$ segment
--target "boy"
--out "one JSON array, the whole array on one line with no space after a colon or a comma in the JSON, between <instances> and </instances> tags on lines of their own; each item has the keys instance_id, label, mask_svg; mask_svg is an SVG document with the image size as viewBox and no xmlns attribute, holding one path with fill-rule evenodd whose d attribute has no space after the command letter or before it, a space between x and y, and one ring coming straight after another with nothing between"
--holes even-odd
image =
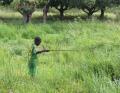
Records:
<instances>
[{"instance_id":1,"label":"boy","mask_svg":"<svg viewBox=\"0 0 120 93\"><path fill-rule=\"evenodd\" d=\"M36 65L38 61L37 55L42 53L45 52L49 52L49 50L45 50L37 51L36 48L37 47L41 44L41 38L39 37L35 37L33 47L32 45L31 57L28 64L29 69L29 73L31 77L34 77L36 72Z\"/></svg>"}]
</instances>

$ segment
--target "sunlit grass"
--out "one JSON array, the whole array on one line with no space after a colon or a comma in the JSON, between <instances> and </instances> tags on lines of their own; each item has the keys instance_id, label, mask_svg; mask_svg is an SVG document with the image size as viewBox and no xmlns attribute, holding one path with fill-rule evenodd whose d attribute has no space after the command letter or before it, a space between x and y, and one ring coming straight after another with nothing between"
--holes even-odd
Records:
<instances>
[{"instance_id":1,"label":"sunlit grass","mask_svg":"<svg viewBox=\"0 0 120 93\"><path fill-rule=\"evenodd\" d=\"M119 63L120 57L120 27L119 28L120 23L110 20L103 21L95 20L91 20L83 21L85 20L73 21L55 21L53 22L49 20L47 24L38 23L34 24L33 22L27 25L21 23L21 16L18 12L10 12L6 13L1 12L0 16L9 17L13 18L13 21L7 22L3 20L0 24L0 93L9 93L11 90L14 93L120 93L120 80L119 82L120 74L120 61ZM37 70L36 77L33 79L30 78L28 74L28 60L32 43L35 36L40 36L42 39L42 46L49 49L69 49L78 50L80 51L68 52L51 52L38 55L39 59L37 66ZM35 12L33 17L37 17L43 13ZM13 16L16 18L19 18L19 20L14 19ZM110 16L114 16L114 14L110 14ZM114 78L114 81L111 79ZM20 22L21 24L17 24Z\"/></svg>"}]
</instances>

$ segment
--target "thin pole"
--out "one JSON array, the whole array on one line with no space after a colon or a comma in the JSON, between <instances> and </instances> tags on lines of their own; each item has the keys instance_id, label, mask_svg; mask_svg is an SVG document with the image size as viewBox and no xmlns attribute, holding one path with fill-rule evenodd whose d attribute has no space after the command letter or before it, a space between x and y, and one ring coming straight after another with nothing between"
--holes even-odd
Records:
<instances>
[{"instance_id":1,"label":"thin pole","mask_svg":"<svg viewBox=\"0 0 120 93\"><path fill-rule=\"evenodd\" d=\"M59 52L60 51L62 52L67 51L74 51L72 52L76 51L74 52L79 51L81 50L49 50L50 51L54 51L52 52L57 51Z\"/></svg>"}]
</instances>

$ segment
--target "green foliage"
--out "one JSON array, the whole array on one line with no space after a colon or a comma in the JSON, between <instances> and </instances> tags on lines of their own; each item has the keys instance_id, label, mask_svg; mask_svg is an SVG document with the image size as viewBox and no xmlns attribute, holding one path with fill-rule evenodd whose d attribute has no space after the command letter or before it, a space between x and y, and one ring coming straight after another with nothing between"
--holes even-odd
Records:
<instances>
[{"instance_id":1,"label":"green foliage","mask_svg":"<svg viewBox=\"0 0 120 93\"><path fill-rule=\"evenodd\" d=\"M37 0L37 8L42 8L47 4L48 0Z\"/></svg>"},{"instance_id":2,"label":"green foliage","mask_svg":"<svg viewBox=\"0 0 120 93\"><path fill-rule=\"evenodd\" d=\"M17 7L17 10L23 15L27 15L25 14L31 15L35 10L35 2L29 1L23 0L25 1L21 0Z\"/></svg>"},{"instance_id":3,"label":"green foliage","mask_svg":"<svg viewBox=\"0 0 120 93\"><path fill-rule=\"evenodd\" d=\"M0 0L0 3L3 5L9 5L14 1L12 0Z\"/></svg>"},{"instance_id":4,"label":"green foliage","mask_svg":"<svg viewBox=\"0 0 120 93\"><path fill-rule=\"evenodd\" d=\"M21 15L22 13L23 17L24 23L29 23L29 22L31 19L31 17L34 11L35 11L36 5L34 1L26 0L21 0L19 4L18 2L17 9L17 10Z\"/></svg>"}]
</instances>

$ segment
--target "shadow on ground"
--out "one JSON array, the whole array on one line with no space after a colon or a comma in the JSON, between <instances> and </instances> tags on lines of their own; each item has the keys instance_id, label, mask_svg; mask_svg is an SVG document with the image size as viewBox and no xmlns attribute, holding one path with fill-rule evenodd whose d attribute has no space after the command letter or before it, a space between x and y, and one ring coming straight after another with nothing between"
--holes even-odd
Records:
<instances>
[{"instance_id":1,"label":"shadow on ground","mask_svg":"<svg viewBox=\"0 0 120 93\"><path fill-rule=\"evenodd\" d=\"M66 16L65 16L63 20L64 20L64 22L70 22L83 20L83 21L95 19L103 21L107 21L108 20L112 21L116 21L116 20L109 17L105 17L102 19L101 19L97 16L95 15L91 17L93 18L89 19L88 18L86 15L78 15L74 16L68 15ZM24 24L23 21L22 17L6 17L0 16L0 22L2 22L8 24L12 24L17 25ZM36 17L32 17L31 23L34 24L39 24L43 23L43 17L42 16L38 16ZM47 21L47 23L59 21L62 21L62 20L60 20L59 15L55 15L51 16L52 15L48 16Z\"/></svg>"}]
</instances>

